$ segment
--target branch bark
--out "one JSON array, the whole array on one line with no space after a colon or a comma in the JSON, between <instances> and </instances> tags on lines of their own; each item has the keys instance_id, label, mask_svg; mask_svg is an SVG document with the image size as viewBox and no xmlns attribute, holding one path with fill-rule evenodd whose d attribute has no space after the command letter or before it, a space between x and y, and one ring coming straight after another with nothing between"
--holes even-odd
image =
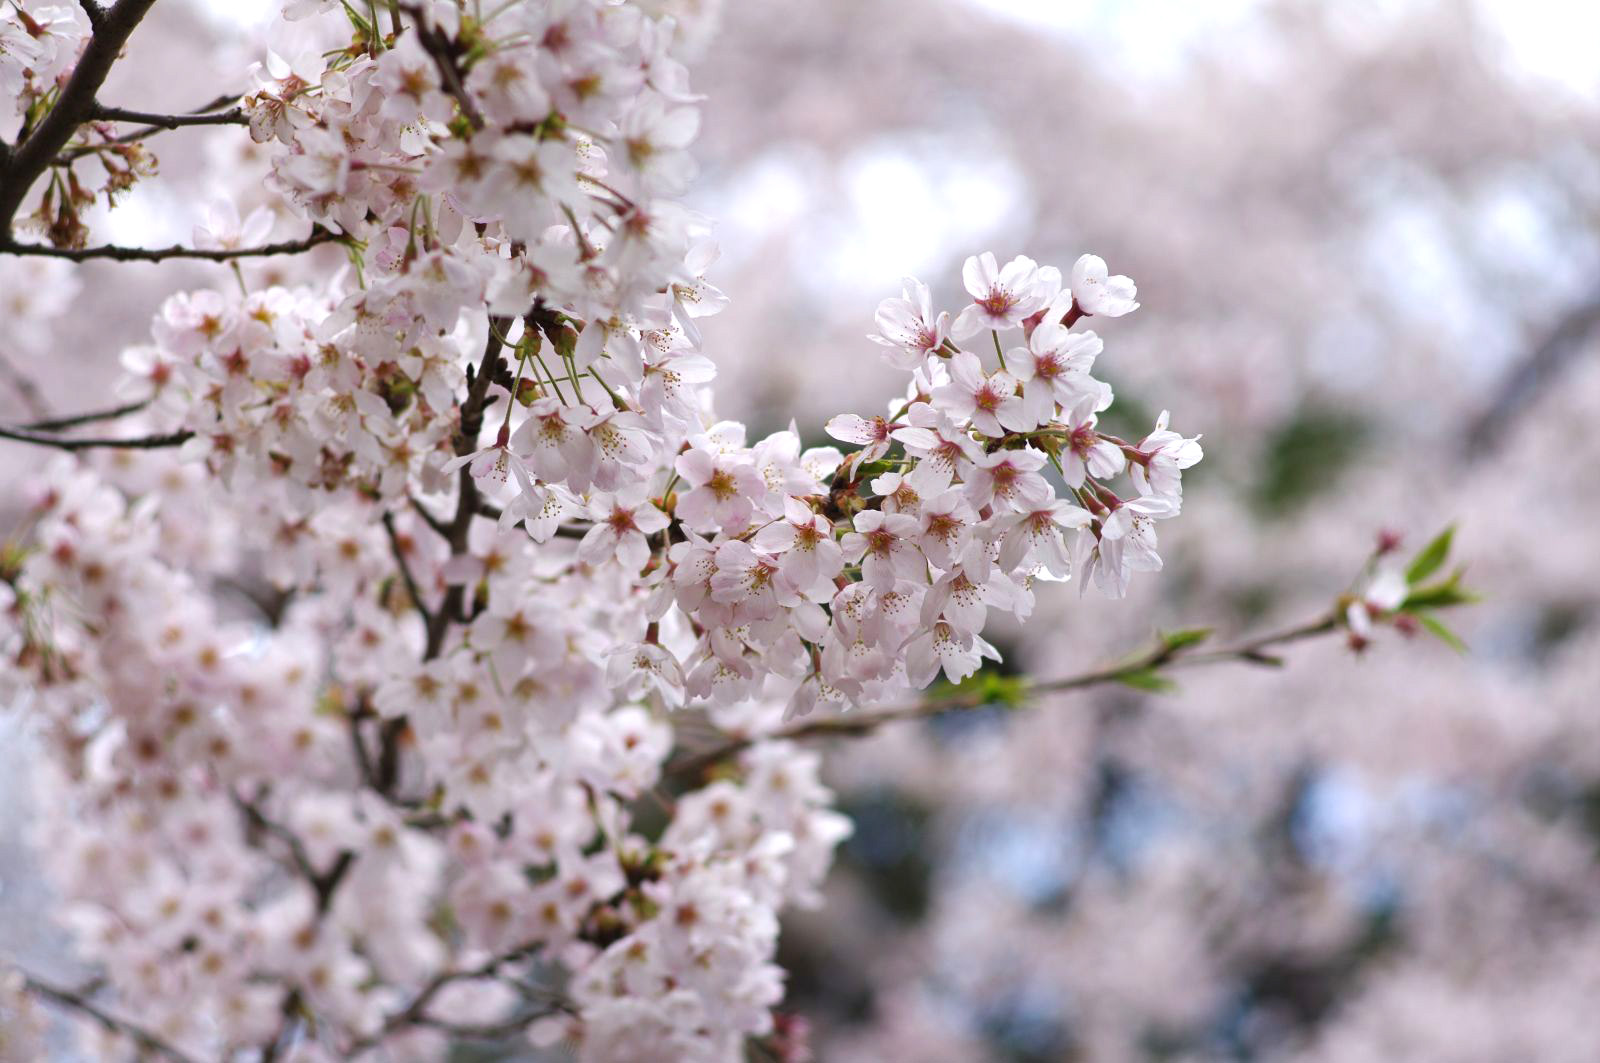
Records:
<instances>
[{"instance_id":1,"label":"branch bark","mask_svg":"<svg viewBox=\"0 0 1600 1063\"><path fill-rule=\"evenodd\" d=\"M107 245L85 248L60 248L34 244L20 244L8 239L0 240L0 254L26 255L59 258L77 261L104 259L127 262L158 262L169 259L185 259L224 262L240 259L302 253L322 244L341 240L342 236L317 226L307 238L245 248L223 249L200 249L177 245L161 248L142 248Z\"/></svg>"},{"instance_id":2,"label":"branch bark","mask_svg":"<svg viewBox=\"0 0 1600 1063\"><path fill-rule=\"evenodd\" d=\"M118 406L102 410L41 420L19 426L21 430L32 432L55 432L87 424L116 419L139 411L147 407L151 400L147 398L122 404Z\"/></svg>"},{"instance_id":3,"label":"branch bark","mask_svg":"<svg viewBox=\"0 0 1600 1063\"><path fill-rule=\"evenodd\" d=\"M227 110L186 114L170 114L146 112L123 108L96 105L89 116L91 120L126 122L169 130L190 126L223 125L248 125L248 119L238 106Z\"/></svg>"},{"instance_id":4,"label":"branch bark","mask_svg":"<svg viewBox=\"0 0 1600 1063\"><path fill-rule=\"evenodd\" d=\"M510 318L491 318L485 348L475 375L471 375L467 395L460 408L458 428L454 438L454 450L459 457L475 450L482 427L489 386L495 375L503 345L500 338L510 327ZM405 716L384 721L380 729L377 757L372 780L373 789L385 797L390 796L399 778L400 741L408 724ZM478 514L479 494L469 466L459 469L457 506L454 515L442 532L454 557L467 551L472 520ZM415 594L414 599L426 621L426 643L422 660L432 660L440 654L453 619L462 613L465 590L460 584L449 586L441 603L430 613ZM409 587L415 585L402 561L402 570ZM438 530L440 522L430 519L429 524Z\"/></svg>"},{"instance_id":5,"label":"branch bark","mask_svg":"<svg viewBox=\"0 0 1600 1063\"><path fill-rule=\"evenodd\" d=\"M93 449L160 449L180 446L195 436L191 430L181 430L170 433L150 436L125 438L61 438L20 429L0 427L0 438L69 451Z\"/></svg>"}]
</instances>

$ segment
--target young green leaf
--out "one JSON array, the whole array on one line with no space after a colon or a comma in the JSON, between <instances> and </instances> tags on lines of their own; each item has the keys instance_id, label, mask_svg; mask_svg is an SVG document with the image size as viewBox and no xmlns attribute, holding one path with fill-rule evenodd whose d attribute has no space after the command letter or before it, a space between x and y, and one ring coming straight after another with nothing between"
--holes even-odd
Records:
<instances>
[{"instance_id":1,"label":"young green leaf","mask_svg":"<svg viewBox=\"0 0 1600 1063\"><path fill-rule=\"evenodd\" d=\"M1132 688L1154 693L1168 693L1177 689L1177 684L1154 669L1147 668L1123 673L1117 676L1117 681Z\"/></svg>"},{"instance_id":2,"label":"young green leaf","mask_svg":"<svg viewBox=\"0 0 1600 1063\"><path fill-rule=\"evenodd\" d=\"M1159 634L1166 651L1172 652L1184 649L1202 643L1211 637L1213 632L1212 628L1192 628Z\"/></svg>"},{"instance_id":3,"label":"young green leaf","mask_svg":"<svg viewBox=\"0 0 1600 1063\"><path fill-rule=\"evenodd\" d=\"M1434 573L1441 567L1449 555L1455 528L1452 524L1431 541L1412 561L1406 572L1407 582L1414 586Z\"/></svg>"},{"instance_id":4,"label":"young green leaf","mask_svg":"<svg viewBox=\"0 0 1600 1063\"><path fill-rule=\"evenodd\" d=\"M1427 614L1418 614L1417 619L1427 630L1459 653L1465 654L1469 651L1466 643L1454 632L1434 616Z\"/></svg>"},{"instance_id":5,"label":"young green leaf","mask_svg":"<svg viewBox=\"0 0 1600 1063\"><path fill-rule=\"evenodd\" d=\"M1399 611L1414 613L1422 609L1435 609L1479 602L1479 596L1459 584L1465 570L1459 569L1446 580L1428 587L1414 588L1399 607Z\"/></svg>"}]
</instances>

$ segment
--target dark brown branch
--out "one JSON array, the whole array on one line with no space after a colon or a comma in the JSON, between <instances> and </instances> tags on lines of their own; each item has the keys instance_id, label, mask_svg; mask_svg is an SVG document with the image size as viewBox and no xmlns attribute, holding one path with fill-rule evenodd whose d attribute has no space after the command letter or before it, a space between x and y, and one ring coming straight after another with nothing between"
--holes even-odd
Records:
<instances>
[{"instance_id":1,"label":"dark brown branch","mask_svg":"<svg viewBox=\"0 0 1600 1063\"><path fill-rule=\"evenodd\" d=\"M114 449L160 449L180 446L195 436L191 430L181 430L167 434L117 439L113 438L60 438L17 429L0 427L0 438L71 451L101 448Z\"/></svg>"},{"instance_id":2,"label":"dark brown branch","mask_svg":"<svg viewBox=\"0 0 1600 1063\"><path fill-rule=\"evenodd\" d=\"M463 114L474 129L481 129L484 124L483 118L465 87L461 71L457 61L457 46L429 25L425 13L419 8L403 4L402 8L413 20L412 28L424 50L430 55L439 71L443 87L457 102Z\"/></svg>"},{"instance_id":3,"label":"dark brown branch","mask_svg":"<svg viewBox=\"0 0 1600 1063\"><path fill-rule=\"evenodd\" d=\"M292 831L265 816L254 802L248 802L233 792L232 797L236 806L254 829L278 839L286 845L296 872L312 887L316 904L316 911L319 916L325 914L331 905L334 894L355 859L355 854L349 850L341 850L334 862L327 870L318 872L300 838Z\"/></svg>"},{"instance_id":4,"label":"dark brown branch","mask_svg":"<svg viewBox=\"0 0 1600 1063\"><path fill-rule=\"evenodd\" d=\"M426 506L413 496L408 496L408 500L416 513L430 528L442 537L448 537L449 531L449 526L429 510Z\"/></svg>"},{"instance_id":5,"label":"dark brown branch","mask_svg":"<svg viewBox=\"0 0 1600 1063\"><path fill-rule=\"evenodd\" d=\"M299 1023L299 1015L302 1001L301 990L297 986L285 993L280 1009L281 1019L278 1029L270 1041L261 1050L260 1063L276 1063L289 1043L291 1037Z\"/></svg>"},{"instance_id":6,"label":"dark brown branch","mask_svg":"<svg viewBox=\"0 0 1600 1063\"><path fill-rule=\"evenodd\" d=\"M52 985L32 976L25 975L23 984L27 990L45 1001L76 1012L94 1021L106 1030L126 1037L133 1041L143 1053L151 1053L162 1056L174 1063L197 1063L194 1059L165 1040L134 1024L114 1016L87 999L86 994Z\"/></svg>"},{"instance_id":7,"label":"dark brown branch","mask_svg":"<svg viewBox=\"0 0 1600 1063\"><path fill-rule=\"evenodd\" d=\"M92 31L99 31L105 16L105 9L95 0L79 0L79 6L84 12Z\"/></svg>"},{"instance_id":8,"label":"dark brown branch","mask_svg":"<svg viewBox=\"0 0 1600 1063\"><path fill-rule=\"evenodd\" d=\"M474 968L441 972L425 983L405 1007L387 1018L377 1033L361 1039L349 1046L347 1054L353 1056L377 1046L388 1036L408 1027L426 1023L425 1011L443 989L456 982L496 977L500 968L530 957L542 947L539 943L528 943L498 955ZM537 1016L528 1016L526 1021L530 1022Z\"/></svg>"},{"instance_id":9,"label":"dark brown branch","mask_svg":"<svg viewBox=\"0 0 1600 1063\"><path fill-rule=\"evenodd\" d=\"M483 355L475 375L470 381L467 398L461 406L458 429L453 442L458 457L472 453L476 448L482 428L489 387L496 373L502 347L501 337L510 329L510 318L492 318ZM478 514L481 500L468 465L459 470L457 507L445 534L453 557L466 553L472 520ZM465 588L458 584L447 589L445 600L434 616L430 626L424 659L431 659L440 653L452 617L462 613Z\"/></svg>"},{"instance_id":10,"label":"dark brown branch","mask_svg":"<svg viewBox=\"0 0 1600 1063\"><path fill-rule=\"evenodd\" d=\"M85 248L59 248L42 245L0 241L0 254L26 255L59 258L78 261L101 259L129 262L157 262L169 259L185 259L224 262L240 259L304 253L319 245L342 240L342 236L317 226L309 237L253 247L229 249L200 249L177 245L161 248L143 248L108 245Z\"/></svg>"},{"instance_id":11,"label":"dark brown branch","mask_svg":"<svg viewBox=\"0 0 1600 1063\"><path fill-rule=\"evenodd\" d=\"M6 377L13 389L32 415L39 417L48 416L48 406L40 389L31 376L15 366L4 354L0 354L0 376Z\"/></svg>"},{"instance_id":12,"label":"dark brown branch","mask_svg":"<svg viewBox=\"0 0 1600 1063\"><path fill-rule=\"evenodd\" d=\"M248 125L248 119L240 108L235 107L222 111L208 111L186 114L164 114L95 105L90 116L91 120L133 123L168 130L190 126L227 125Z\"/></svg>"},{"instance_id":13,"label":"dark brown branch","mask_svg":"<svg viewBox=\"0 0 1600 1063\"><path fill-rule=\"evenodd\" d=\"M425 628L430 628L433 623L432 615L426 605L407 558L405 546L401 541L392 513L386 511L381 518L386 532L396 564L413 605L423 621Z\"/></svg>"},{"instance_id":14,"label":"dark brown branch","mask_svg":"<svg viewBox=\"0 0 1600 1063\"><path fill-rule=\"evenodd\" d=\"M14 217L33 185L82 124L90 118L96 105L96 96L127 41L156 0L119 0L111 7L89 16L93 31L69 79L50 111L15 149L0 176L0 239L9 243Z\"/></svg>"},{"instance_id":15,"label":"dark brown branch","mask_svg":"<svg viewBox=\"0 0 1600 1063\"><path fill-rule=\"evenodd\" d=\"M1122 664L1053 680L1024 683L1018 694L1026 699L1126 681L1158 670L1236 662L1274 666L1282 663L1266 651L1276 647L1333 632L1340 626L1337 613L1330 613L1310 622L1214 651L1189 653L1164 642ZM825 717L796 723L767 734L735 737L703 753L691 755L667 767L669 774L692 777L761 741L798 740L827 736L862 736L888 723L981 708L995 700L990 690L979 690L926 698L888 709Z\"/></svg>"},{"instance_id":16,"label":"dark brown branch","mask_svg":"<svg viewBox=\"0 0 1600 1063\"><path fill-rule=\"evenodd\" d=\"M134 116L156 120L156 124L95 142L69 146L56 156L54 163L58 165L68 164L75 160L107 149L140 141L167 130L193 125L228 124L248 125L248 117L237 105L238 95L223 95L192 111L177 115L148 114L120 109L100 109L94 117L114 121L134 121ZM229 108L225 115L214 114L220 108Z\"/></svg>"},{"instance_id":17,"label":"dark brown branch","mask_svg":"<svg viewBox=\"0 0 1600 1063\"><path fill-rule=\"evenodd\" d=\"M22 430L33 432L50 432L59 431L87 424L116 419L139 411L147 407L152 399L146 398L107 409L37 421L20 426Z\"/></svg>"},{"instance_id":18,"label":"dark brown branch","mask_svg":"<svg viewBox=\"0 0 1600 1063\"><path fill-rule=\"evenodd\" d=\"M453 441L455 454L462 456L472 453L481 432L489 385L496 374L502 347L501 337L510 326L510 318L491 318L485 348L476 373L469 375L468 393L460 408L458 428ZM384 721L380 728L377 757L372 776L372 786L385 797L390 796L399 778L400 758L400 741L408 725L404 716ZM457 505L453 517L442 533L449 545L452 556L460 556L467 551L472 520L478 513L479 499L476 483L467 465L459 469ZM458 584L448 587L440 606L430 614L424 611L427 638L422 660L433 660L441 652L453 618L464 615L465 589Z\"/></svg>"}]
</instances>

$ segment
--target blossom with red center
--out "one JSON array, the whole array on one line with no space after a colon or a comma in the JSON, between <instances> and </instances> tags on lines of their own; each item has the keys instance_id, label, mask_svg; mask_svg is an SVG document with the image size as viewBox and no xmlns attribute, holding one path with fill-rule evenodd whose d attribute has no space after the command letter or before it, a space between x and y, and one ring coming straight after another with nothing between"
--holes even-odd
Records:
<instances>
[{"instance_id":1,"label":"blossom with red center","mask_svg":"<svg viewBox=\"0 0 1600 1063\"><path fill-rule=\"evenodd\" d=\"M967 258L963 268L964 285L974 301L961 311L949 332L954 339L963 340L985 329L999 331L1020 326L1025 319L1047 306L1060 289L1060 273L1052 268L1041 269L1030 257L1018 256L1001 268L992 252L985 252L981 255Z\"/></svg>"}]
</instances>

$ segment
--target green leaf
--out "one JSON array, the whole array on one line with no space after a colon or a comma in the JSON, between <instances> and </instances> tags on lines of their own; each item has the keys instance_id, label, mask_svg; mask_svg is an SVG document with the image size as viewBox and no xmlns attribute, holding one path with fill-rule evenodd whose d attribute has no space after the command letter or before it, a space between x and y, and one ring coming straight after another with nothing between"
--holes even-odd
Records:
<instances>
[{"instance_id":1,"label":"green leaf","mask_svg":"<svg viewBox=\"0 0 1600 1063\"><path fill-rule=\"evenodd\" d=\"M1464 569L1459 569L1446 580L1428 587L1414 588L1399 607L1399 611L1413 613L1423 609L1434 609L1475 603L1480 600L1479 595L1459 585Z\"/></svg>"},{"instance_id":2,"label":"green leaf","mask_svg":"<svg viewBox=\"0 0 1600 1063\"><path fill-rule=\"evenodd\" d=\"M1409 584L1416 585L1436 572L1444 563L1450 552L1455 526L1451 525L1431 541L1412 561L1406 572L1406 578Z\"/></svg>"},{"instance_id":3,"label":"green leaf","mask_svg":"<svg viewBox=\"0 0 1600 1063\"><path fill-rule=\"evenodd\" d=\"M1153 693L1168 693L1177 689L1177 684L1152 668L1146 668L1123 673L1117 676L1117 681L1132 688Z\"/></svg>"},{"instance_id":4,"label":"green leaf","mask_svg":"<svg viewBox=\"0 0 1600 1063\"><path fill-rule=\"evenodd\" d=\"M1454 632L1435 617L1429 614L1418 614L1417 619L1427 630L1459 653L1465 654L1469 651L1466 643Z\"/></svg>"},{"instance_id":5,"label":"green leaf","mask_svg":"<svg viewBox=\"0 0 1600 1063\"><path fill-rule=\"evenodd\" d=\"M926 693L928 700L939 701L970 696L981 706L1002 706L1010 708L1019 708L1026 704L1028 697L1028 683L1025 677L1005 674L991 668L985 668L956 684L942 682L929 689Z\"/></svg>"},{"instance_id":6,"label":"green leaf","mask_svg":"<svg viewBox=\"0 0 1600 1063\"><path fill-rule=\"evenodd\" d=\"M1159 637L1167 651L1174 652L1202 643L1211 637L1213 632L1212 628L1190 628L1167 633L1160 633Z\"/></svg>"}]
</instances>

